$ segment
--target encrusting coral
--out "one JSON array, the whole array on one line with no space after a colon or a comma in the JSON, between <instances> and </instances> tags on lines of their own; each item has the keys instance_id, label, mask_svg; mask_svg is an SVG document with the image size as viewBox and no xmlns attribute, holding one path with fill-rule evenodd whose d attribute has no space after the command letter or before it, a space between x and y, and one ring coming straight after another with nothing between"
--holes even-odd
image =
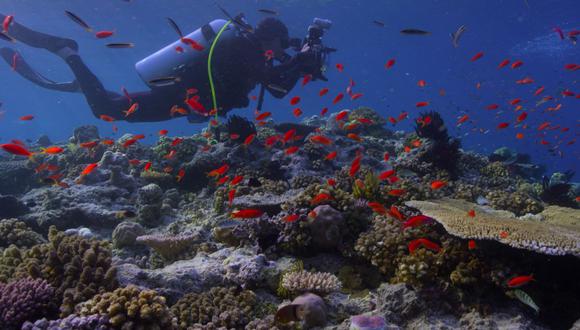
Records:
<instances>
[{"instance_id":1,"label":"encrusting coral","mask_svg":"<svg viewBox=\"0 0 580 330\"><path fill-rule=\"evenodd\" d=\"M208 291L200 293L194 293L186 294L171 307L171 312L177 317L179 329L197 329L204 328L213 329L219 327L241 329L253 319L254 312L257 302L256 294L249 290L243 290L233 287L214 287Z\"/></svg>"},{"instance_id":2,"label":"encrusting coral","mask_svg":"<svg viewBox=\"0 0 580 330\"><path fill-rule=\"evenodd\" d=\"M153 235L146 235L137 237L136 242L144 244L153 249L158 253L166 260L171 260L192 246L196 242L198 241L199 237L195 235L189 234L170 235L166 234L157 234Z\"/></svg>"},{"instance_id":3,"label":"encrusting coral","mask_svg":"<svg viewBox=\"0 0 580 330\"><path fill-rule=\"evenodd\" d=\"M341 290L342 285L339 279L334 274L323 272L316 272L300 271L298 272L291 272L284 275L281 283L282 287L291 292L296 293L312 292L314 293L325 294Z\"/></svg>"},{"instance_id":4,"label":"encrusting coral","mask_svg":"<svg viewBox=\"0 0 580 330\"><path fill-rule=\"evenodd\" d=\"M34 320L43 317L53 317L57 310L54 296L55 290L47 281L40 279L23 278L12 282L8 284L0 284L0 328L5 330L18 329L26 320Z\"/></svg>"},{"instance_id":5,"label":"encrusting coral","mask_svg":"<svg viewBox=\"0 0 580 330\"><path fill-rule=\"evenodd\" d=\"M549 214L544 221L517 219L512 213L505 211L497 211L464 201L449 199L441 199L430 201L410 201L405 204L420 210L423 214L432 218L443 225L449 234L466 239L490 239L517 248L526 249L549 255L564 255L568 254L580 256L580 210L565 208L566 212L554 212L551 206L539 214L540 218L544 214ZM474 218L467 215L470 210L474 210L476 215Z\"/></svg>"},{"instance_id":6,"label":"encrusting coral","mask_svg":"<svg viewBox=\"0 0 580 330\"><path fill-rule=\"evenodd\" d=\"M128 286L128 287L116 289L115 291L101 294L95 296L91 299L77 306L77 312L82 316L88 316L98 314L108 316L109 322L115 329L147 329L156 330L175 329L175 324L164 297L159 295L154 290L142 290L134 286Z\"/></svg>"},{"instance_id":7,"label":"encrusting coral","mask_svg":"<svg viewBox=\"0 0 580 330\"><path fill-rule=\"evenodd\" d=\"M2 238L0 241L0 247L7 247L11 245L14 245L18 247L30 247L34 245L44 243L45 239L39 234L33 231L23 222L19 221L16 219L5 219L0 221L0 238Z\"/></svg>"}]
</instances>

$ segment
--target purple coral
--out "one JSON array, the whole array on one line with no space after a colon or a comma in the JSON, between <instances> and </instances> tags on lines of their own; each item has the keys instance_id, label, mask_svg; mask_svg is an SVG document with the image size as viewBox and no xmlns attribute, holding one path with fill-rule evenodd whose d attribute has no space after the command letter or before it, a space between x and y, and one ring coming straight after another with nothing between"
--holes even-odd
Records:
<instances>
[{"instance_id":1,"label":"purple coral","mask_svg":"<svg viewBox=\"0 0 580 330\"><path fill-rule=\"evenodd\" d=\"M40 279L25 278L6 284L0 284L0 328L5 329L20 329L20 326L27 320L35 320L44 316L51 316L56 310L56 306L53 299L54 298L55 290L47 281Z\"/></svg>"},{"instance_id":2,"label":"purple coral","mask_svg":"<svg viewBox=\"0 0 580 330\"><path fill-rule=\"evenodd\" d=\"M70 315L63 319L53 320L42 319L35 322L27 322L22 326L22 330L109 330L113 329L109 322L108 316L104 315L94 314L96 315L84 316Z\"/></svg>"}]
</instances>

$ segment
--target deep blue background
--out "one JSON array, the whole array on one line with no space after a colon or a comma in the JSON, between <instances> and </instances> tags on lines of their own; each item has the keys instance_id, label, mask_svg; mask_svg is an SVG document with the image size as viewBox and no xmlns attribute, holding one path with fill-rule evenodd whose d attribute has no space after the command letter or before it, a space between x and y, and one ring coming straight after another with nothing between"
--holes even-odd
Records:
<instances>
[{"instance_id":1,"label":"deep blue background","mask_svg":"<svg viewBox=\"0 0 580 330\"><path fill-rule=\"evenodd\" d=\"M323 0L265 1L261 0L227 1L220 2L232 13L244 12L251 23L256 24L264 15L257 12L258 7L278 10L293 36L302 37L313 17L332 19L334 25L324 38L326 43L341 50L332 57L328 75L331 82L315 82L304 87L298 86L289 94L302 96L301 106L306 115L318 114L321 108L330 104L331 98L346 87L350 77L356 81L355 92L363 92L365 96L353 103L346 99L330 111L337 111L355 104L371 106L385 116L396 116L402 111L408 111L414 119L419 112L414 106L417 101L431 101L429 108L442 112L453 135L461 136L465 148L488 153L500 146L507 146L532 155L534 161L546 164L550 171L578 169L579 145L565 146L566 142L578 135L578 119L579 99L567 98L556 103L564 103L561 111L549 113L542 112L550 103L533 110L538 97L533 97L533 91L540 85L546 86L545 94L561 98L560 92L564 89L580 92L576 81L580 72L564 71L563 66L568 63L580 63L580 46L559 39L552 29L556 25L567 31L580 28L578 1L520 0L451 1L419 0L380 1ZM130 92L147 88L134 71L134 63L176 39L175 33L168 25L164 17L173 17L184 31L192 31L210 20L224 17L211 0L134 0L130 2L119 0L3 0L0 4L0 12L15 15L17 21L37 30L76 39L79 43L81 55L109 89L117 91L124 85ZM35 138L46 133L55 141L66 139L75 127L88 123L98 125L102 135L112 135L111 125L95 119L81 94L58 93L41 89L22 79L1 62L0 69L0 100L6 113L0 121L0 140ZM72 75L61 59L47 52L16 45L28 61L45 75L55 80L71 80ZM171 134L190 134L200 130L204 125L190 125L183 118L166 122L143 124L117 123L120 132L155 134L161 128L169 129ZM518 97L523 99L530 128L522 131L527 136L522 140L516 140L514 127L499 131L495 127L501 121L514 122L516 115L506 101ZM99 40L70 21L63 13L65 9L78 14L97 30L115 29L116 35L111 39ZM270 97L265 101L265 110L272 111L277 121L294 120L288 100L276 100ZM536 128L544 120L570 128L569 133L551 132L544 138L552 143L548 147L539 145ZM451 45L449 34L464 23L468 29L456 50ZM516 70L495 68L503 58L520 59L526 64ZM135 49L114 50L104 47L104 43L130 41L136 43ZM433 32L428 36L403 36L398 31L404 28L419 28ZM546 150L561 140L564 159L550 156ZM455 120L466 112L474 120L460 128L455 128ZM537 83L517 86L514 81L530 75ZM19 122L18 117L33 113L36 117L32 122ZM318 89L328 86L332 91L324 98L318 97ZM394 57L397 62L391 70L384 70L385 61ZM486 111L485 106L492 103L501 104L499 112ZM469 59L479 51L485 51L485 56L473 64ZM397 125L399 129L411 130L411 119ZM345 65L345 72L339 74L333 65L339 62ZM485 135L469 131L475 127L491 130ZM428 86L422 89L416 86L419 79L426 79ZM251 108L233 112L252 116ZM386 23L382 29L371 22L376 19ZM446 96L438 95L441 88L445 89ZM479 90L475 86L477 81L483 84ZM0 46L12 46L1 40Z\"/></svg>"}]
</instances>

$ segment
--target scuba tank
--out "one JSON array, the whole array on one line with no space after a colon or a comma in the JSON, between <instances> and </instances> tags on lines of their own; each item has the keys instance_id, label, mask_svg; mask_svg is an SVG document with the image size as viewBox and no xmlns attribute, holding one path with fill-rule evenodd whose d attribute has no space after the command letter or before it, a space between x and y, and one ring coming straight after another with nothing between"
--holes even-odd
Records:
<instances>
[{"instance_id":1,"label":"scuba tank","mask_svg":"<svg viewBox=\"0 0 580 330\"><path fill-rule=\"evenodd\" d=\"M185 36L185 38L190 38L205 48L200 51L193 49L188 45L179 40L172 43L136 63L135 68L139 75L150 88L155 88L160 86L151 83L153 80L174 77L182 77L191 67L199 65L207 65L207 61L209 50L217 34L228 22L222 19L216 19ZM219 42L235 37L237 32L235 26L229 25L224 30L219 38ZM176 47L181 47L183 50L182 54L176 51Z\"/></svg>"}]
</instances>

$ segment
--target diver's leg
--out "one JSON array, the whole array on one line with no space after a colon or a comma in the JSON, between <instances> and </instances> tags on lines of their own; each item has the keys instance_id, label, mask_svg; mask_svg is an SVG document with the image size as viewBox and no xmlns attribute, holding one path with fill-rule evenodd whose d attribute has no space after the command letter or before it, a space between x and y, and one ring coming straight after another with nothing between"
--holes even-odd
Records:
<instances>
[{"instance_id":1,"label":"diver's leg","mask_svg":"<svg viewBox=\"0 0 580 330\"><path fill-rule=\"evenodd\" d=\"M71 49L78 50L78 45L75 41L71 39L58 37L32 30L18 23L14 20L10 25L7 34L19 41L32 47L46 49L52 52L57 52L63 48L67 47ZM0 22L3 21L6 16L0 13Z\"/></svg>"}]
</instances>

